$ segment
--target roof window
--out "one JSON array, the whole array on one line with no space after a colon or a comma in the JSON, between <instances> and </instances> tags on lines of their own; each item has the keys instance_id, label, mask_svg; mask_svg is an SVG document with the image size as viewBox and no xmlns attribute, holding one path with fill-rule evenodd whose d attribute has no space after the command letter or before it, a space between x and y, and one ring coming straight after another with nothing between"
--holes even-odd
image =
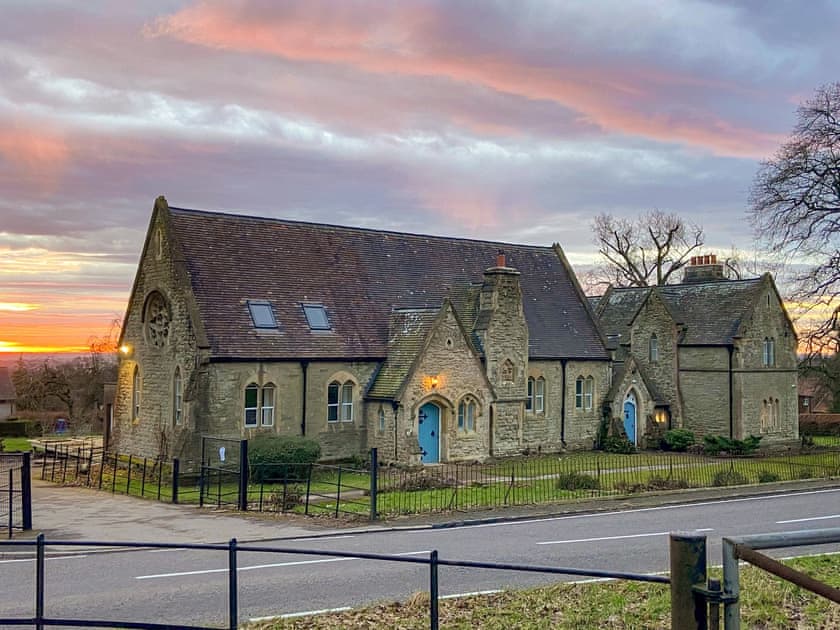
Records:
<instances>
[{"instance_id":1,"label":"roof window","mask_svg":"<svg viewBox=\"0 0 840 630\"><path fill-rule=\"evenodd\" d=\"M268 329L274 329L278 328L271 304L266 301L259 301L249 300L247 303L252 320L255 328Z\"/></svg>"},{"instance_id":2,"label":"roof window","mask_svg":"<svg viewBox=\"0 0 840 630\"><path fill-rule=\"evenodd\" d=\"M309 326L311 330L330 330L331 327L325 307L323 305L313 304L301 304Z\"/></svg>"}]
</instances>

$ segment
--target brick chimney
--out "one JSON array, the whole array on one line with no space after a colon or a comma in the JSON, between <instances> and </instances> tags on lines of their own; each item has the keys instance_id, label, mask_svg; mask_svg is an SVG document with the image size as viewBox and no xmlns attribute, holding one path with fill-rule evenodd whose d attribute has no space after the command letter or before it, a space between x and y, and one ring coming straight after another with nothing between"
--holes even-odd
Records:
<instances>
[{"instance_id":1,"label":"brick chimney","mask_svg":"<svg viewBox=\"0 0 840 630\"><path fill-rule=\"evenodd\" d=\"M716 254L709 254L705 255L691 256L689 264L684 267L683 284L724 281L728 279L724 275L723 264L717 262Z\"/></svg>"}]
</instances>

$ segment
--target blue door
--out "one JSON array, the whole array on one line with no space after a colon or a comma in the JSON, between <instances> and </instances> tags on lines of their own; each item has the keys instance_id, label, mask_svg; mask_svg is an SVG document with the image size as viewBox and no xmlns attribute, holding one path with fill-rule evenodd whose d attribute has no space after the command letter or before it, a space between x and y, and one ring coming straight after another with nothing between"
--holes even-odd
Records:
<instances>
[{"instance_id":1,"label":"blue door","mask_svg":"<svg viewBox=\"0 0 840 630\"><path fill-rule=\"evenodd\" d=\"M628 439L632 444L636 445L636 406L634 400L629 399L624 402L624 428L627 435Z\"/></svg>"},{"instance_id":2,"label":"blue door","mask_svg":"<svg viewBox=\"0 0 840 630\"><path fill-rule=\"evenodd\" d=\"M436 463L439 461L440 427L440 410L438 406L432 403L427 403L421 407L418 416L418 435L420 448L422 449L421 460L422 463Z\"/></svg>"}]
</instances>

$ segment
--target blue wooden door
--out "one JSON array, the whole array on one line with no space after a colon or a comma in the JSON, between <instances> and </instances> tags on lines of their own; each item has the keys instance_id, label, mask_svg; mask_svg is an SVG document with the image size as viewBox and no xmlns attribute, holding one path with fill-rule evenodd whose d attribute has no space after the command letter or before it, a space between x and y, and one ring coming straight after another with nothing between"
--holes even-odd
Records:
<instances>
[{"instance_id":1,"label":"blue wooden door","mask_svg":"<svg viewBox=\"0 0 840 630\"><path fill-rule=\"evenodd\" d=\"M440 410L438 406L432 403L427 403L421 407L418 416L418 435L420 448L422 448L421 463L436 463L439 461L440 427Z\"/></svg>"},{"instance_id":2,"label":"blue wooden door","mask_svg":"<svg viewBox=\"0 0 840 630\"><path fill-rule=\"evenodd\" d=\"M632 444L636 445L636 405L631 399L624 402L624 426L628 439Z\"/></svg>"}]
</instances>

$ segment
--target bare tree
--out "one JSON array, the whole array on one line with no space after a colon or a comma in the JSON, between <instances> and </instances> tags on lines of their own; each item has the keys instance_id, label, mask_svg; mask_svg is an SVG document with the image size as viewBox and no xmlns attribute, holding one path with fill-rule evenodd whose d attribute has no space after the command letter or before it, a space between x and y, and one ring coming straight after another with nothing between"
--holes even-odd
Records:
<instances>
[{"instance_id":1,"label":"bare tree","mask_svg":"<svg viewBox=\"0 0 840 630\"><path fill-rule=\"evenodd\" d=\"M674 279L674 274L687 264L691 253L704 245L704 233L700 226L684 220L676 214L667 214L657 209L632 220L616 217L608 213L599 214L594 220L592 227L599 253L604 257L606 264L597 270L598 284L606 285L639 287L667 284Z\"/></svg>"},{"instance_id":2,"label":"bare tree","mask_svg":"<svg viewBox=\"0 0 840 630\"><path fill-rule=\"evenodd\" d=\"M805 305L817 323L800 333L810 354L836 354L840 349L838 338L838 319L840 315L840 82L820 87L812 99L801 105L797 112L797 122L789 139L783 143L772 159L762 163L753 183L750 201L750 218L760 240L770 254L785 262L795 275L791 298Z\"/></svg>"}]
</instances>

